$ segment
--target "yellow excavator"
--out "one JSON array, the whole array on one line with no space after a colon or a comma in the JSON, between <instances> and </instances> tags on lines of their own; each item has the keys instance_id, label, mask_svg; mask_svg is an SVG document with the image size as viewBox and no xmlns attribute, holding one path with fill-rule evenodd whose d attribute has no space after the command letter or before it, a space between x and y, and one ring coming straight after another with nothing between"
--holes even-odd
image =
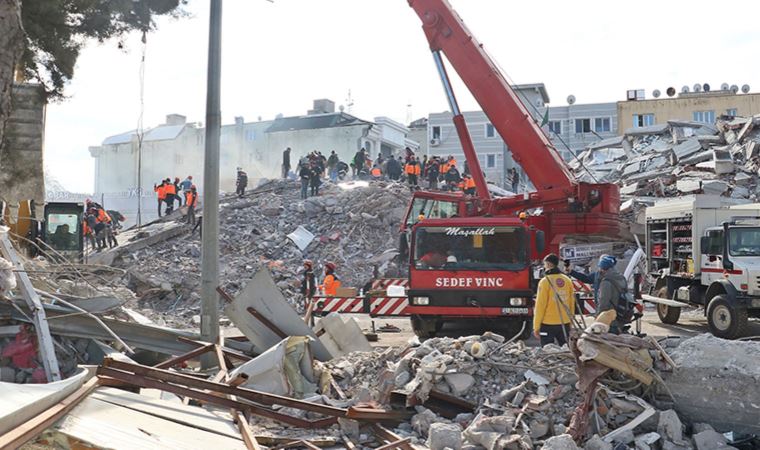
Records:
<instances>
[{"instance_id":1,"label":"yellow excavator","mask_svg":"<svg viewBox=\"0 0 760 450\"><path fill-rule=\"evenodd\" d=\"M42 219L35 217L35 203L31 200L20 201L17 209L4 202L0 202L0 220L6 226L10 228L10 235L29 256L42 255L53 260L65 259L71 262L82 262L84 258L84 238L82 230L83 226L84 204L75 202L50 202L45 204L43 209L44 213Z\"/></svg>"}]
</instances>

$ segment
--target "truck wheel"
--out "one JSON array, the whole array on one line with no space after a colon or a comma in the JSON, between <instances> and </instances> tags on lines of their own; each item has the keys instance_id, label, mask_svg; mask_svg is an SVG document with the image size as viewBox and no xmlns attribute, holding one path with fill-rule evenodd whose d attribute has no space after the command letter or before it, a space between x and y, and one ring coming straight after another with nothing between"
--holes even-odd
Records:
<instances>
[{"instance_id":1,"label":"truck wheel","mask_svg":"<svg viewBox=\"0 0 760 450\"><path fill-rule=\"evenodd\" d=\"M661 304L658 303L656 307L657 313L659 318L662 323L669 324L676 324L680 316L681 308L671 307L667 305ZM667 287L662 287L658 292L658 297L663 298L669 298L668 296Z\"/></svg>"},{"instance_id":2,"label":"truck wheel","mask_svg":"<svg viewBox=\"0 0 760 450\"><path fill-rule=\"evenodd\" d=\"M414 332L419 338L424 339L435 337L436 333L442 328L442 322L435 319L425 319L418 316L411 316L411 324Z\"/></svg>"},{"instance_id":3,"label":"truck wheel","mask_svg":"<svg viewBox=\"0 0 760 450\"><path fill-rule=\"evenodd\" d=\"M726 295L723 294L713 297L708 306L707 313L708 326L712 334L718 337L726 339L734 339L745 334L748 326L748 313L746 309L731 303Z\"/></svg>"}]
</instances>

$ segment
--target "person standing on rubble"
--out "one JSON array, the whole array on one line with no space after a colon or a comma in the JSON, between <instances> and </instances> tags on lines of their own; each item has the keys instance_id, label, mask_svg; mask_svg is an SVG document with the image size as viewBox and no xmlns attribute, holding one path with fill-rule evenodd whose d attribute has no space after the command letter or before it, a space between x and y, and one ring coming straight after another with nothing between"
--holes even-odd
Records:
<instances>
[{"instance_id":1,"label":"person standing on rubble","mask_svg":"<svg viewBox=\"0 0 760 450\"><path fill-rule=\"evenodd\" d=\"M156 192L158 200L158 217L161 218L161 210L166 198L165 180L162 180L161 184L154 184L154 191Z\"/></svg>"},{"instance_id":2,"label":"person standing on rubble","mask_svg":"<svg viewBox=\"0 0 760 450\"><path fill-rule=\"evenodd\" d=\"M319 196L319 188L321 184L321 180L322 170L321 171L318 161L311 162L310 173L310 180L311 196Z\"/></svg>"},{"instance_id":3,"label":"person standing on rubble","mask_svg":"<svg viewBox=\"0 0 760 450\"><path fill-rule=\"evenodd\" d=\"M282 179L286 179L291 168L290 158L291 148L289 147L283 151L282 170Z\"/></svg>"},{"instance_id":4,"label":"person standing on rubble","mask_svg":"<svg viewBox=\"0 0 760 450\"><path fill-rule=\"evenodd\" d=\"M361 148L354 156L353 160L352 169L352 175L355 179L358 174L364 166L365 162L365 149Z\"/></svg>"},{"instance_id":5,"label":"person standing on rubble","mask_svg":"<svg viewBox=\"0 0 760 450\"><path fill-rule=\"evenodd\" d=\"M440 173L440 163L437 157L433 157L427 164L425 168L425 175L428 181L428 188L431 190L437 190L438 186L438 181Z\"/></svg>"},{"instance_id":6,"label":"person standing on rubble","mask_svg":"<svg viewBox=\"0 0 760 450\"><path fill-rule=\"evenodd\" d=\"M185 204L187 207L186 223L189 224L195 225L196 221L195 210L197 206L197 189L194 184L190 186L190 190L185 193Z\"/></svg>"},{"instance_id":7,"label":"person standing on rubble","mask_svg":"<svg viewBox=\"0 0 760 450\"><path fill-rule=\"evenodd\" d=\"M398 181L401 175L401 165L397 159L391 156L386 163L386 173L389 179L393 181Z\"/></svg>"},{"instance_id":8,"label":"person standing on rubble","mask_svg":"<svg viewBox=\"0 0 760 450\"><path fill-rule=\"evenodd\" d=\"M246 172L240 167L237 168L236 189L236 193L239 198L241 198L244 196L248 181L248 177Z\"/></svg>"},{"instance_id":9,"label":"person standing on rubble","mask_svg":"<svg viewBox=\"0 0 760 450\"><path fill-rule=\"evenodd\" d=\"M323 292L325 296L332 297L337 296L337 290L341 285L340 281L335 273L336 267L335 263L330 262L325 263L325 276L322 284L320 288Z\"/></svg>"},{"instance_id":10,"label":"person standing on rubble","mask_svg":"<svg viewBox=\"0 0 760 450\"><path fill-rule=\"evenodd\" d=\"M575 294L572 280L558 270L559 260L557 254L549 254L544 259L545 276L540 280L537 290L533 324L533 335L539 339L542 347L548 344L556 342L559 346L565 345L570 331L572 319L575 309Z\"/></svg>"},{"instance_id":11,"label":"person standing on rubble","mask_svg":"<svg viewBox=\"0 0 760 450\"><path fill-rule=\"evenodd\" d=\"M327 160L328 173L329 177L332 182L337 182L337 166L340 161L334 149L331 154Z\"/></svg>"},{"instance_id":12,"label":"person standing on rubble","mask_svg":"<svg viewBox=\"0 0 760 450\"><path fill-rule=\"evenodd\" d=\"M301 288L301 292L304 297L305 301L304 302L307 307L316 293L317 287L315 275L313 271L313 262L310 260L305 260L303 264L304 266L304 277L302 281Z\"/></svg>"},{"instance_id":13,"label":"person standing on rubble","mask_svg":"<svg viewBox=\"0 0 760 450\"><path fill-rule=\"evenodd\" d=\"M186 179L182 181L179 185L184 195L191 190L191 186L193 185L193 177L189 174Z\"/></svg>"},{"instance_id":14,"label":"person standing on rubble","mask_svg":"<svg viewBox=\"0 0 760 450\"><path fill-rule=\"evenodd\" d=\"M312 177L312 173L307 163L302 164L299 172L299 176L301 183L301 199L305 200L308 196L308 189L310 181Z\"/></svg>"},{"instance_id":15,"label":"person standing on rubble","mask_svg":"<svg viewBox=\"0 0 760 450\"><path fill-rule=\"evenodd\" d=\"M418 177L420 174L420 169L418 161L412 156L406 166L405 171L410 188L413 189L417 188L418 184Z\"/></svg>"}]
</instances>

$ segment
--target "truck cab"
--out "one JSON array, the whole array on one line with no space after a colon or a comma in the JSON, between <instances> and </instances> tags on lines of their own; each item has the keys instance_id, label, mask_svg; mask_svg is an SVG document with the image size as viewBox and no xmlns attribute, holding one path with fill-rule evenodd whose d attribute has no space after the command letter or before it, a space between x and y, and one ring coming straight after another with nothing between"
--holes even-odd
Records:
<instances>
[{"instance_id":1,"label":"truck cab","mask_svg":"<svg viewBox=\"0 0 760 450\"><path fill-rule=\"evenodd\" d=\"M45 244L42 249L46 256L54 260L64 259L70 262L83 262L84 239L82 226L84 207L83 203L59 202L46 203L44 210L44 220L42 224L42 238Z\"/></svg>"},{"instance_id":2,"label":"truck cab","mask_svg":"<svg viewBox=\"0 0 760 450\"><path fill-rule=\"evenodd\" d=\"M497 319L516 334L533 314L533 292L532 263L544 252L544 234L518 218L496 218L475 217L467 218L424 219L411 228L408 310L411 314L413 329L422 337L430 336L440 329L445 321L467 319Z\"/></svg>"},{"instance_id":3,"label":"truck cab","mask_svg":"<svg viewBox=\"0 0 760 450\"><path fill-rule=\"evenodd\" d=\"M702 284L708 286L715 282L726 280L740 293L760 297L760 218L744 218L725 222L721 227L712 227L705 230L705 235L700 239L701 255L701 276Z\"/></svg>"}]
</instances>

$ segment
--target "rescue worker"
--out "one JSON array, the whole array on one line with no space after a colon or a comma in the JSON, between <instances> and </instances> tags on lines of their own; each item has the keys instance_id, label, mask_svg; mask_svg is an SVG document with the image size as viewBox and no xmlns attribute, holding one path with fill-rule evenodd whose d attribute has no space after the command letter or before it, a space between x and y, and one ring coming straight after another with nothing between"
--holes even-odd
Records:
<instances>
[{"instance_id":1,"label":"rescue worker","mask_svg":"<svg viewBox=\"0 0 760 450\"><path fill-rule=\"evenodd\" d=\"M308 165L306 163L302 164L299 172L299 176L301 183L301 199L306 199L308 196L308 188L309 184L312 174L310 169Z\"/></svg>"},{"instance_id":2,"label":"rescue worker","mask_svg":"<svg viewBox=\"0 0 760 450\"><path fill-rule=\"evenodd\" d=\"M328 174L331 181L336 182L338 177L338 173L337 166L340 161L338 156L333 149L330 156L327 161Z\"/></svg>"},{"instance_id":3,"label":"rescue worker","mask_svg":"<svg viewBox=\"0 0 760 450\"><path fill-rule=\"evenodd\" d=\"M321 171L317 162L312 162L310 169L310 178L309 183L311 192L311 196L319 196L319 188L321 184L321 175L322 171Z\"/></svg>"},{"instance_id":4,"label":"rescue worker","mask_svg":"<svg viewBox=\"0 0 760 450\"><path fill-rule=\"evenodd\" d=\"M380 168L379 168L377 164L374 164L372 169L370 172L370 174L374 180L380 180L382 177L382 172Z\"/></svg>"},{"instance_id":5,"label":"rescue worker","mask_svg":"<svg viewBox=\"0 0 760 450\"><path fill-rule=\"evenodd\" d=\"M365 149L361 148L354 156L352 163L352 175L355 179L361 170L365 163L366 156L365 155Z\"/></svg>"},{"instance_id":6,"label":"rescue worker","mask_svg":"<svg viewBox=\"0 0 760 450\"><path fill-rule=\"evenodd\" d=\"M421 171L418 162L412 157L407 164L405 168L405 174L406 172L408 182L411 188L413 189L418 186L418 177Z\"/></svg>"},{"instance_id":7,"label":"rescue worker","mask_svg":"<svg viewBox=\"0 0 760 450\"><path fill-rule=\"evenodd\" d=\"M434 190L438 189L438 181L440 174L440 163L437 157L435 157L428 162L425 170L425 174L428 181L428 185L429 189Z\"/></svg>"},{"instance_id":8,"label":"rescue worker","mask_svg":"<svg viewBox=\"0 0 760 450\"><path fill-rule=\"evenodd\" d=\"M191 187L193 184L193 177L189 174L188 177L180 183L180 187L183 193L184 194L185 194L190 191Z\"/></svg>"},{"instance_id":9,"label":"rescue worker","mask_svg":"<svg viewBox=\"0 0 760 450\"><path fill-rule=\"evenodd\" d=\"M451 163L451 160L448 164L448 168L444 175L444 180L446 184L448 190L454 191L457 184L461 181L461 177L456 165Z\"/></svg>"},{"instance_id":10,"label":"rescue worker","mask_svg":"<svg viewBox=\"0 0 760 450\"><path fill-rule=\"evenodd\" d=\"M618 303L622 300L621 296L627 292L627 282L624 276L615 269L616 259L608 254L600 258L598 265L599 271L599 284L597 302L597 316L603 312L610 310L617 310ZM625 324L616 319L610 326L610 333L619 334Z\"/></svg>"},{"instance_id":11,"label":"rescue worker","mask_svg":"<svg viewBox=\"0 0 760 450\"><path fill-rule=\"evenodd\" d=\"M190 188L190 190L185 193L185 204L187 207L186 223L189 224L195 225L196 221L195 211L198 202L197 197L198 196L196 187L193 183Z\"/></svg>"},{"instance_id":12,"label":"rescue worker","mask_svg":"<svg viewBox=\"0 0 760 450\"><path fill-rule=\"evenodd\" d=\"M570 262L566 260L564 263L565 269L565 273L569 276L581 282L592 286L593 297L597 306L599 302L598 297L599 287L602 273L600 271L588 273L581 272L573 269ZM617 265L617 259L611 255L604 254L600 256L599 263L603 260L611 259L613 265Z\"/></svg>"},{"instance_id":13,"label":"rescue worker","mask_svg":"<svg viewBox=\"0 0 760 450\"><path fill-rule=\"evenodd\" d=\"M154 184L154 191L156 192L158 200L158 217L161 217L161 210L166 198L165 180L162 180L161 184L158 185Z\"/></svg>"},{"instance_id":14,"label":"rescue worker","mask_svg":"<svg viewBox=\"0 0 760 450\"><path fill-rule=\"evenodd\" d=\"M236 189L236 193L241 199L244 195L247 185L248 181L248 177L246 172L240 167L237 168Z\"/></svg>"},{"instance_id":15,"label":"rescue worker","mask_svg":"<svg viewBox=\"0 0 760 450\"><path fill-rule=\"evenodd\" d=\"M476 185L474 180L470 174L465 174L462 181L463 185L462 187L464 194L469 195L475 195L476 191Z\"/></svg>"},{"instance_id":16,"label":"rescue worker","mask_svg":"<svg viewBox=\"0 0 760 450\"><path fill-rule=\"evenodd\" d=\"M401 176L402 168L400 162L395 158L391 156L388 160L386 164L386 172L389 179L394 181L398 181Z\"/></svg>"},{"instance_id":17,"label":"rescue worker","mask_svg":"<svg viewBox=\"0 0 760 450\"><path fill-rule=\"evenodd\" d=\"M183 202L182 197L180 194L181 190L180 181L179 177L175 177L173 184L174 185L175 193L175 199L178 203L178 208L182 206Z\"/></svg>"},{"instance_id":18,"label":"rescue worker","mask_svg":"<svg viewBox=\"0 0 760 450\"><path fill-rule=\"evenodd\" d=\"M557 254L549 254L544 259L545 276L539 281L536 297L536 302L534 311L533 330L534 336L539 339L541 347L556 342L560 346L567 344L567 337L570 331L570 326L575 309L575 294L572 280L558 270L559 260Z\"/></svg>"},{"instance_id":19,"label":"rescue worker","mask_svg":"<svg viewBox=\"0 0 760 450\"><path fill-rule=\"evenodd\" d=\"M291 168L290 158L291 148L287 147L283 152L282 167L281 165L282 173L282 178L285 179L287 178Z\"/></svg>"},{"instance_id":20,"label":"rescue worker","mask_svg":"<svg viewBox=\"0 0 760 450\"><path fill-rule=\"evenodd\" d=\"M310 260L305 260L303 264L304 266L304 277L302 281L301 288L301 292L305 299L305 303L308 304L316 293L317 287L316 283L316 279L313 270L313 262Z\"/></svg>"},{"instance_id":21,"label":"rescue worker","mask_svg":"<svg viewBox=\"0 0 760 450\"><path fill-rule=\"evenodd\" d=\"M165 212L167 216L173 212L174 208L174 203L176 196L177 191L175 186L168 177L164 182L165 198L165 202L167 206Z\"/></svg>"},{"instance_id":22,"label":"rescue worker","mask_svg":"<svg viewBox=\"0 0 760 450\"><path fill-rule=\"evenodd\" d=\"M83 235L85 242L85 248L89 242L90 249L96 250L96 243L93 229L92 229L88 223L88 216L86 213L83 218L82 225L82 229Z\"/></svg>"},{"instance_id":23,"label":"rescue worker","mask_svg":"<svg viewBox=\"0 0 760 450\"><path fill-rule=\"evenodd\" d=\"M335 273L336 266L333 262L329 262L325 264L325 276L323 282L324 283L320 286L325 296L336 296L337 290L341 285L340 281Z\"/></svg>"}]
</instances>

